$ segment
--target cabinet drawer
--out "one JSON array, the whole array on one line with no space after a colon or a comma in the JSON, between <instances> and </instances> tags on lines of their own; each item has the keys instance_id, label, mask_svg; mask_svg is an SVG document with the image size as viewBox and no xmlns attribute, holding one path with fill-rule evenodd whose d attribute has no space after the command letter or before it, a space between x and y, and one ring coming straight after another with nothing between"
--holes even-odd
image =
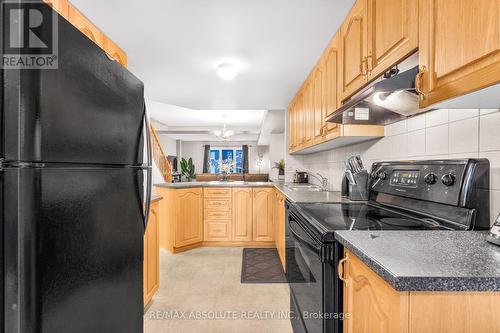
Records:
<instances>
[{"instance_id":1,"label":"cabinet drawer","mask_svg":"<svg viewBox=\"0 0 500 333\"><path fill-rule=\"evenodd\" d=\"M231 200L229 199L205 199L205 209L214 210L230 210L231 206Z\"/></svg>"},{"instance_id":2,"label":"cabinet drawer","mask_svg":"<svg viewBox=\"0 0 500 333\"><path fill-rule=\"evenodd\" d=\"M231 220L231 211L227 210L226 211L220 210L222 211L216 211L206 210L205 212L204 219L207 220Z\"/></svg>"},{"instance_id":3,"label":"cabinet drawer","mask_svg":"<svg viewBox=\"0 0 500 333\"><path fill-rule=\"evenodd\" d=\"M229 188L204 188L204 196L207 198L217 197L218 198L231 198L231 189Z\"/></svg>"},{"instance_id":4,"label":"cabinet drawer","mask_svg":"<svg viewBox=\"0 0 500 333\"><path fill-rule=\"evenodd\" d=\"M207 241L229 241L230 239L230 232L229 228L230 224L229 223L219 222L206 222L205 225L205 235L204 240Z\"/></svg>"}]
</instances>

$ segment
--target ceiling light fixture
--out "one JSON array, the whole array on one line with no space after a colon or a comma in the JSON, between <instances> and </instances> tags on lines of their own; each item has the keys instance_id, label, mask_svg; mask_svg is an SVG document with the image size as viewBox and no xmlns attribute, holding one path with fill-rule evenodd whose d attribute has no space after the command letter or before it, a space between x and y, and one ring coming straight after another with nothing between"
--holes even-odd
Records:
<instances>
[{"instance_id":1,"label":"ceiling light fixture","mask_svg":"<svg viewBox=\"0 0 500 333\"><path fill-rule=\"evenodd\" d=\"M237 73L234 65L229 63L223 63L219 65L217 69L217 73L219 77L225 80L231 80L235 77Z\"/></svg>"},{"instance_id":2,"label":"ceiling light fixture","mask_svg":"<svg viewBox=\"0 0 500 333\"><path fill-rule=\"evenodd\" d=\"M222 130L216 130L213 132L215 136L221 139L226 141L230 139L235 133L234 130L229 130L226 128L226 124L224 124Z\"/></svg>"}]
</instances>

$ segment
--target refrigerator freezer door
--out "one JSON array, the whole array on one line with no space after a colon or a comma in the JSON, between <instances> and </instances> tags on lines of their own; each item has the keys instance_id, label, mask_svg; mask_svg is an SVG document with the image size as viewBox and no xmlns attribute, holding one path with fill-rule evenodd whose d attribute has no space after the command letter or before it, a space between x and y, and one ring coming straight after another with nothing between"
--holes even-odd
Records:
<instances>
[{"instance_id":1,"label":"refrigerator freezer door","mask_svg":"<svg viewBox=\"0 0 500 333\"><path fill-rule=\"evenodd\" d=\"M143 225L142 218L143 196L143 170L136 168L64 168L10 168L0 173L2 193L4 237L2 249L4 253L4 306L5 332L41 333L142 332L143 318Z\"/></svg>"},{"instance_id":2,"label":"refrigerator freezer door","mask_svg":"<svg viewBox=\"0 0 500 333\"><path fill-rule=\"evenodd\" d=\"M3 117L0 141L1 147L0 157L7 161L57 162L132 165L143 163L143 144L142 139L144 108L143 83L125 68L107 56L105 52L64 19L59 16L58 25L59 46L58 51L58 69L3 70L3 81L4 99L1 104Z\"/></svg>"}]
</instances>

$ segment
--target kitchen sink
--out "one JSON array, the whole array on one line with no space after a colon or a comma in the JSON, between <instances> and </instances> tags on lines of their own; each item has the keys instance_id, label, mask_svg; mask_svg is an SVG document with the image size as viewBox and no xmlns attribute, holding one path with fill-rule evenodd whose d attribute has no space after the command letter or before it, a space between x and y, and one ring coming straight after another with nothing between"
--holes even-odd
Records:
<instances>
[{"instance_id":1,"label":"kitchen sink","mask_svg":"<svg viewBox=\"0 0 500 333\"><path fill-rule=\"evenodd\" d=\"M319 186L310 184L290 184L284 186L288 188L289 189L295 191L304 191L315 192L319 192L323 191Z\"/></svg>"}]
</instances>

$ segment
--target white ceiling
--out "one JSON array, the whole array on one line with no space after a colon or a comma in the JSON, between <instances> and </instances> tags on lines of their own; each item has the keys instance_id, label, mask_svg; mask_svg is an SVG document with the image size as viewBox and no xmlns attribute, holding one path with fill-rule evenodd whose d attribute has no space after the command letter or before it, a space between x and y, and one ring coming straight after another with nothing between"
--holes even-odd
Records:
<instances>
[{"instance_id":1,"label":"white ceiling","mask_svg":"<svg viewBox=\"0 0 500 333\"><path fill-rule=\"evenodd\" d=\"M284 109L309 72L346 15L355 0L151 0L147 1L127 0L116 1L88 0L72 0L73 4L78 8L128 53L130 70L145 82L147 98L158 101L194 109L234 109ZM240 72L233 81L222 81L216 74L216 67L220 62L234 62Z\"/></svg>"},{"instance_id":2,"label":"white ceiling","mask_svg":"<svg viewBox=\"0 0 500 333\"><path fill-rule=\"evenodd\" d=\"M279 131L283 132L284 122L284 112L280 111L282 118L280 122L275 115L270 122L268 115L271 113L266 110L198 110L190 109L149 100L147 100L147 107L148 113L160 135L165 135L171 138L184 141L221 141L221 139L216 138L212 131L222 129L223 125L227 124L227 129L233 130L237 133L231 138L231 141L257 141L263 128L273 131Z\"/></svg>"}]
</instances>

